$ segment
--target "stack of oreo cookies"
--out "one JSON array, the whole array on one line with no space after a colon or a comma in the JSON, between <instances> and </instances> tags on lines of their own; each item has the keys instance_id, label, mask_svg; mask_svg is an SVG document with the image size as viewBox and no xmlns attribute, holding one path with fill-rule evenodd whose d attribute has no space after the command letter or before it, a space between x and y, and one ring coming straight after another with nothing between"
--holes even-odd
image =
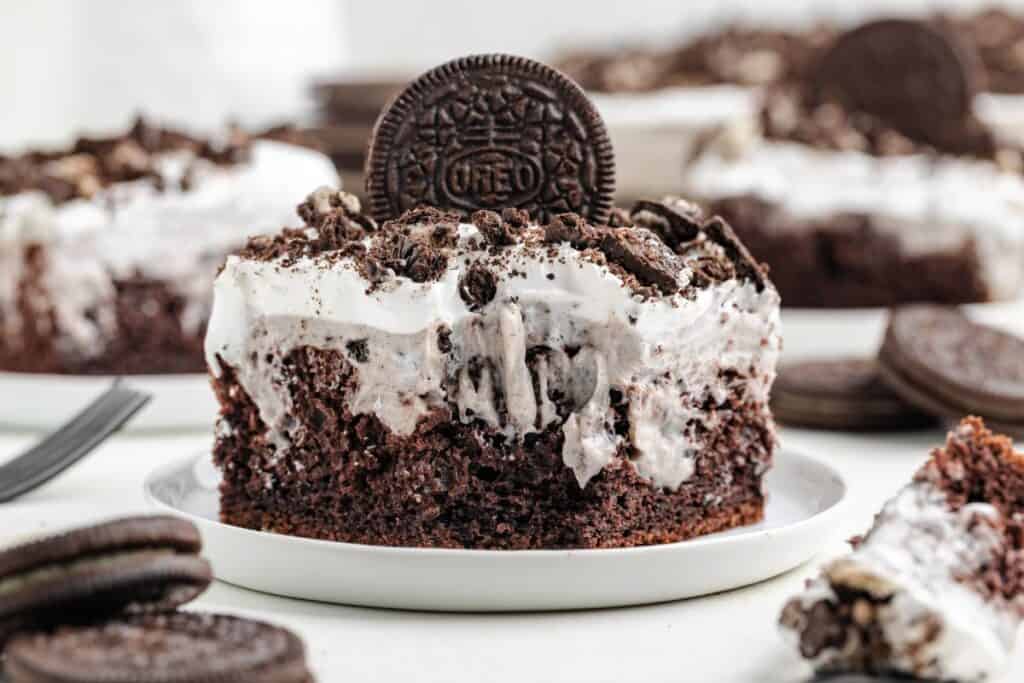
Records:
<instances>
[{"instance_id":1,"label":"stack of oreo cookies","mask_svg":"<svg viewBox=\"0 0 1024 683\"><path fill-rule=\"evenodd\" d=\"M790 364L780 368L771 405L778 421L798 426L844 430L878 430L916 428L938 422L955 422L967 415L981 416L999 432L1016 437L1024 436L1024 339L973 321L955 307L917 305L893 309L877 359L816 360Z\"/></svg>"},{"instance_id":2,"label":"stack of oreo cookies","mask_svg":"<svg viewBox=\"0 0 1024 683\"><path fill-rule=\"evenodd\" d=\"M0 645L8 683L85 683L117 681L156 681L172 683L273 681L279 683L310 683L313 679L306 666L304 646L296 635L272 625L231 616L177 611L180 607L200 595L213 580L209 563L199 555L201 543L197 529L188 521L161 516L128 518L76 530L0 551Z\"/></svg>"}]
</instances>

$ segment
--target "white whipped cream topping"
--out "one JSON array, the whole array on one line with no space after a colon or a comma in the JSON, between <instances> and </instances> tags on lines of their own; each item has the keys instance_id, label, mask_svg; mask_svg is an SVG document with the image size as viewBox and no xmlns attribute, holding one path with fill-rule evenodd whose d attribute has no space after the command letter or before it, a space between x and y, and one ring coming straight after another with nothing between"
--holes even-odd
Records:
<instances>
[{"instance_id":1,"label":"white whipped cream topping","mask_svg":"<svg viewBox=\"0 0 1024 683\"><path fill-rule=\"evenodd\" d=\"M766 404L780 346L778 294L770 287L759 293L751 283L730 280L699 291L692 301L680 295L644 301L632 295L617 276L567 244L555 245L556 257L541 256L520 244L504 249L509 264L501 269L495 299L478 312L471 311L457 291L461 274L477 254L457 256L440 280L419 284L402 277L367 295L368 283L347 260L325 267L323 260L305 258L290 266L231 257L216 282L214 306L206 341L207 360L215 374L219 372L218 357L230 367L259 410L280 455L287 451L290 431L299 428L291 417L291 398L282 381L281 360L292 349L308 346L345 352L349 341L367 339L368 361L352 363L358 373L358 388L347 398L352 412L374 414L393 431L406 436L429 411L454 402L463 420L479 419L514 438L546 428L559 417L543 391L539 403L533 391L533 376L542 387L558 383L575 407L562 428L566 437L562 458L583 486L611 461L622 440L614 431L610 389L618 389L630 402L631 443L639 452L633 464L653 485L674 489L691 476L700 450L699 425L713 430L717 416L701 408L706 398L722 402L730 391L740 390L746 399ZM453 351L449 359L438 349L438 330L449 328ZM485 359L493 370L474 379L469 366L471 358ZM478 235L476 226L465 224L458 229L462 240ZM536 347L547 347L529 366L526 351ZM494 393L499 388L505 400L503 412ZM740 378L731 380L725 370L736 370ZM572 358L563 349L581 347Z\"/></svg>"},{"instance_id":2,"label":"white whipped cream topping","mask_svg":"<svg viewBox=\"0 0 1024 683\"><path fill-rule=\"evenodd\" d=\"M838 602L833 589L838 586L854 589L888 601L875 606L874 617L892 651L885 665L897 671L932 680L981 681L1006 668L1019 622L1014 614L987 603L983 597L956 577L971 578L975 571L992 561L1003 545L1003 537L980 518L1000 515L991 505L977 503L952 511L943 492L927 482L914 482L886 504L865 540L849 555L830 564L799 599L806 610L822 600ZM848 642L846 649L824 649L813 663L816 667L839 668L856 650L860 643ZM799 634L784 628L788 640L799 641ZM935 624L940 629L934 637L928 630Z\"/></svg>"},{"instance_id":3,"label":"white whipped cream topping","mask_svg":"<svg viewBox=\"0 0 1024 683\"><path fill-rule=\"evenodd\" d=\"M329 158L315 151L277 142L255 141L249 162L222 167L181 152L169 153L157 159L162 175L171 179L166 189L158 192L148 180L116 184L91 199L79 199L55 206L43 193L33 192L0 198L0 311L9 330L21 327L14 306L24 247L33 244L44 245L46 298L54 307L62 348L84 354L98 353L105 338L114 333L112 303L115 279L139 275L165 281L188 302L182 321L187 330L198 330L208 315L213 276L225 254L243 244L248 236L277 229L293 219L296 206L312 187L339 182ZM193 162L190 190L181 190L173 179L183 174Z\"/></svg>"}]
</instances>

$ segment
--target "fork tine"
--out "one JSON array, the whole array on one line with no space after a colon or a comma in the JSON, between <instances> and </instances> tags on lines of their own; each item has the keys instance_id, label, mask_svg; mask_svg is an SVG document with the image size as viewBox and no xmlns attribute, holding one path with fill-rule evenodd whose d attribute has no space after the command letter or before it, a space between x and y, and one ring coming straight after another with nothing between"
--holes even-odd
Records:
<instances>
[{"instance_id":1,"label":"fork tine","mask_svg":"<svg viewBox=\"0 0 1024 683\"><path fill-rule=\"evenodd\" d=\"M149 395L126 388L115 382L110 389L77 415L70 422L39 444L0 468L0 502L8 501L41 485L66 469L89 453L129 419L149 401Z\"/></svg>"},{"instance_id":2,"label":"fork tine","mask_svg":"<svg viewBox=\"0 0 1024 683\"><path fill-rule=\"evenodd\" d=\"M83 428L87 428L91 421L105 409L124 390L113 384L109 389L84 408L70 420L16 459L17 462L26 456L42 457L45 453L65 447L65 444L76 439Z\"/></svg>"},{"instance_id":3,"label":"fork tine","mask_svg":"<svg viewBox=\"0 0 1024 683\"><path fill-rule=\"evenodd\" d=\"M42 452L38 451L31 455L18 457L13 475L9 473L8 468L0 468L0 501L9 500L42 484L72 465L92 450L149 400L146 396L134 395L116 403L106 402L100 411L76 430L77 441L70 440L62 447Z\"/></svg>"},{"instance_id":4,"label":"fork tine","mask_svg":"<svg viewBox=\"0 0 1024 683\"><path fill-rule=\"evenodd\" d=\"M102 395L72 421L10 464L23 463L25 471L32 471L44 466L49 461L61 458L63 454L109 419L109 414L131 398L134 394L130 390L119 389L109 391ZM5 475L16 468L0 469Z\"/></svg>"}]
</instances>

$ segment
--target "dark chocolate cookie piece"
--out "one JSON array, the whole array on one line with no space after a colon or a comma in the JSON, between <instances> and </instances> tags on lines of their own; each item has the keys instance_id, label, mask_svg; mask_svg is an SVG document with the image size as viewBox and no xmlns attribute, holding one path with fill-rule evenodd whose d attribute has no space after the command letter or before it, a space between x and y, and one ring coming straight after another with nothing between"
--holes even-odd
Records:
<instances>
[{"instance_id":1,"label":"dark chocolate cookie piece","mask_svg":"<svg viewBox=\"0 0 1024 683\"><path fill-rule=\"evenodd\" d=\"M672 250L677 250L679 246L698 237L705 219L699 207L684 200L675 198L657 202L644 200L636 202L629 215L633 224L640 225L654 231Z\"/></svg>"},{"instance_id":2,"label":"dark chocolate cookie piece","mask_svg":"<svg viewBox=\"0 0 1024 683\"><path fill-rule=\"evenodd\" d=\"M6 673L11 683L111 683L117 681L145 683L311 683L313 679L306 664L304 647L300 639L290 631L261 622L224 615L181 612L123 617L105 623L22 634L11 641L6 652Z\"/></svg>"},{"instance_id":3,"label":"dark chocolate cookie piece","mask_svg":"<svg viewBox=\"0 0 1024 683\"><path fill-rule=\"evenodd\" d=\"M1024 433L1024 340L1006 332L972 321L956 308L920 305L901 308L892 312L879 355L879 365L885 380L897 393L924 410L945 418L958 419L966 414L977 414L999 425L1001 430L1015 435Z\"/></svg>"},{"instance_id":4,"label":"dark chocolate cookie piece","mask_svg":"<svg viewBox=\"0 0 1024 683\"><path fill-rule=\"evenodd\" d=\"M879 117L906 135L926 141L948 140L952 126L957 128L970 118L976 86L968 48L951 35L926 22L902 19L886 19L867 23L844 34L821 56L812 81L817 99L839 101L847 110L864 112Z\"/></svg>"},{"instance_id":5,"label":"dark chocolate cookie piece","mask_svg":"<svg viewBox=\"0 0 1024 683\"><path fill-rule=\"evenodd\" d=\"M120 612L141 612L173 608L191 600L204 591L213 578L209 564L197 555L201 544L197 530L190 522L170 517L158 516L122 519L76 530L0 551L0 633L29 625L44 625L63 622L71 616L80 620Z\"/></svg>"},{"instance_id":6,"label":"dark chocolate cookie piece","mask_svg":"<svg viewBox=\"0 0 1024 683\"><path fill-rule=\"evenodd\" d=\"M614 160L610 141L598 111L576 84L559 72L543 64L522 57L494 54L463 57L437 67L417 78L386 106L375 126L367 160L366 179L371 215L382 222L419 205L455 209L466 214L479 210L523 209L541 224L562 212L575 212L598 224L608 219L614 188Z\"/></svg>"},{"instance_id":7,"label":"dark chocolate cookie piece","mask_svg":"<svg viewBox=\"0 0 1024 683\"><path fill-rule=\"evenodd\" d=\"M843 358L842 359L812 360L790 363L781 366L772 392L772 409L775 416L781 423L807 427L848 431L911 429L921 427L935 422L934 418L906 402L883 382L874 359Z\"/></svg>"},{"instance_id":8,"label":"dark chocolate cookie piece","mask_svg":"<svg viewBox=\"0 0 1024 683\"><path fill-rule=\"evenodd\" d=\"M606 231L599 247L609 261L617 264L636 277L641 283L654 286L664 294L673 294L679 290L679 274L685 267L682 260L655 233L643 228L619 228Z\"/></svg>"}]
</instances>

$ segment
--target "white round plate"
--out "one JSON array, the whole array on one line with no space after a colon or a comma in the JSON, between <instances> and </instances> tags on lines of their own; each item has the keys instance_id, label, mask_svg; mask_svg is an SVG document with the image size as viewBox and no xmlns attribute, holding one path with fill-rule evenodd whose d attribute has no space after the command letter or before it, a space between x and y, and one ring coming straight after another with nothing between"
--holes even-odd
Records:
<instances>
[{"instance_id":1,"label":"white round plate","mask_svg":"<svg viewBox=\"0 0 1024 683\"><path fill-rule=\"evenodd\" d=\"M782 312L783 360L819 357L856 356L875 356L882 339L888 316L887 308L818 309L787 308L783 307ZM1012 301L972 304L963 307L972 318L980 322L1000 327L1014 333L1024 335L1024 298Z\"/></svg>"},{"instance_id":2,"label":"white round plate","mask_svg":"<svg viewBox=\"0 0 1024 683\"><path fill-rule=\"evenodd\" d=\"M217 472L206 454L162 466L149 475L144 484L146 497L160 510L185 517L197 524L204 538L204 555L211 560L217 579L251 589L291 597L344 604L437 611L504 611L582 609L663 602L732 589L776 576L808 560L831 539L848 489L839 473L823 462L783 449L766 478L768 497L765 520L755 525L673 544L621 549L497 551L381 547L305 539L239 528L218 522Z\"/></svg>"},{"instance_id":3,"label":"white round plate","mask_svg":"<svg viewBox=\"0 0 1024 683\"><path fill-rule=\"evenodd\" d=\"M107 376L79 376L0 372L0 426L33 429L52 429L65 422L108 388L115 378ZM121 379L128 385L153 395L153 399L125 428L132 430L212 429L218 412L217 404L207 375L200 374L126 376Z\"/></svg>"}]
</instances>

